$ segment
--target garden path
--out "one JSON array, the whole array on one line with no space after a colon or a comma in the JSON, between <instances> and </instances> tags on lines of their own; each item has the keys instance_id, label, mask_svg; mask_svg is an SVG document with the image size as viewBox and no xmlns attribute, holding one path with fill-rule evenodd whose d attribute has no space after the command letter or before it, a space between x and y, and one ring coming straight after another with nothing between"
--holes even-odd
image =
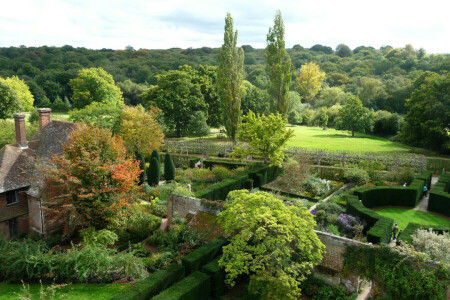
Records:
<instances>
[{"instance_id":1,"label":"garden path","mask_svg":"<svg viewBox=\"0 0 450 300\"><path fill-rule=\"evenodd\" d=\"M340 190L344 189L350 184L348 183L346 184L345 184L340 188L322 200L324 201L324 202L329 200L332 197ZM310 207L309 211L311 211L316 208L317 204L316 202L316 204L311 207Z\"/></svg>"},{"instance_id":2,"label":"garden path","mask_svg":"<svg viewBox=\"0 0 450 300\"><path fill-rule=\"evenodd\" d=\"M415 210L426 212L428 212L427 208L428 206L429 197L429 193L427 193L427 194L424 198L423 196L421 200L419 203L414 209ZM431 182L431 187L433 187L438 180L440 178L436 176L433 176Z\"/></svg>"}]
</instances>

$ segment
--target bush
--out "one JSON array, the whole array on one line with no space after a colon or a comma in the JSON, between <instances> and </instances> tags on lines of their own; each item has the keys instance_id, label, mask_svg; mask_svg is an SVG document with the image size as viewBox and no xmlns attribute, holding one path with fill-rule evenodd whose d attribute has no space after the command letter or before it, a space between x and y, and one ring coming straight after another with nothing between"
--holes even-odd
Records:
<instances>
[{"instance_id":1,"label":"bush","mask_svg":"<svg viewBox=\"0 0 450 300\"><path fill-rule=\"evenodd\" d=\"M193 182L201 182L206 179L210 176L212 175L210 170L209 169L197 168L195 169L194 169L192 174L192 178L191 178Z\"/></svg>"},{"instance_id":2,"label":"bush","mask_svg":"<svg viewBox=\"0 0 450 300\"><path fill-rule=\"evenodd\" d=\"M210 133L210 129L208 125L207 124L207 119L204 113L200 111L195 111L190 118L189 124L187 130L187 134L188 136L201 137L208 135Z\"/></svg>"},{"instance_id":3,"label":"bush","mask_svg":"<svg viewBox=\"0 0 450 300\"><path fill-rule=\"evenodd\" d=\"M191 275L176 283L158 295L151 299L158 300L193 299L209 299L211 294L210 287L210 278L207 274L200 272L195 272L191 274Z\"/></svg>"},{"instance_id":4,"label":"bush","mask_svg":"<svg viewBox=\"0 0 450 300\"><path fill-rule=\"evenodd\" d=\"M405 183L409 186L411 184L415 177L414 171L412 169L408 168L399 168L398 170L389 172L386 176L387 179L391 181L395 181L402 185Z\"/></svg>"},{"instance_id":5,"label":"bush","mask_svg":"<svg viewBox=\"0 0 450 300\"><path fill-rule=\"evenodd\" d=\"M222 248L227 242L226 238L220 237L185 256L182 259L182 263L186 269L186 275L199 270L203 268L201 267L222 253Z\"/></svg>"},{"instance_id":6,"label":"bush","mask_svg":"<svg viewBox=\"0 0 450 300\"><path fill-rule=\"evenodd\" d=\"M167 152L165 156L164 165L164 177L166 181L170 181L175 180L175 167L173 163L172 157L171 157L170 153Z\"/></svg>"},{"instance_id":7,"label":"bush","mask_svg":"<svg viewBox=\"0 0 450 300\"><path fill-rule=\"evenodd\" d=\"M358 233L364 225L362 221L357 217L351 216L353 215L344 214L340 214L338 218L337 219L336 223L340 232L351 238L356 235L358 234Z\"/></svg>"},{"instance_id":8,"label":"bush","mask_svg":"<svg viewBox=\"0 0 450 300\"><path fill-rule=\"evenodd\" d=\"M440 261L447 265L450 264L450 237L448 233L438 234L430 229L427 230L423 229L419 229L415 234L411 236L414 249L422 252L426 254L431 260L436 261Z\"/></svg>"},{"instance_id":9,"label":"bush","mask_svg":"<svg viewBox=\"0 0 450 300\"><path fill-rule=\"evenodd\" d=\"M151 160L150 165L148 171L147 177L148 181L148 184L152 186L156 186L159 184L161 171L160 170L160 164L157 159L158 158L153 157Z\"/></svg>"},{"instance_id":10,"label":"bush","mask_svg":"<svg viewBox=\"0 0 450 300\"><path fill-rule=\"evenodd\" d=\"M129 288L111 298L110 300L144 300L149 299L153 297L166 289L175 283L179 281L184 278L184 266L176 264L172 264L165 268L154 273L150 276L145 279L138 282L134 284Z\"/></svg>"},{"instance_id":11,"label":"bush","mask_svg":"<svg viewBox=\"0 0 450 300\"><path fill-rule=\"evenodd\" d=\"M369 182L370 178L367 172L367 171L360 169L346 169L344 172L344 179L348 182L353 182L357 184L358 185L363 185Z\"/></svg>"},{"instance_id":12,"label":"bush","mask_svg":"<svg viewBox=\"0 0 450 300\"><path fill-rule=\"evenodd\" d=\"M232 175L231 171L227 168L223 166L214 166L212 169L212 174L216 177L218 181L221 181L228 178L232 176Z\"/></svg>"},{"instance_id":13,"label":"bush","mask_svg":"<svg viewBox=\"0 0 450 300\"><path fill-rule=\"evenodd\" d=\"M438 183L430 190L429 195L429 201L427 209L430 211L436 212L444 215L450 217L450 196L449 192L450 182L450 174L442 174L439 179Z\"/></svg>"},{"instance_id":14,"label":"bush","mask_svg":"<svg viewBox=\"0 0 450 300\"><path fill-rule=\"evenodd\" d=\"M117 213L111 220L108 225L108 228L118 234L120 244L124 245L131 241L132 243L140 241L151 235L154 231L160 227L161 222L161 218L150 214L149 210L143 205L135 203L130 205L129 207Z\"/></svg>"},{"instance_id":15,"label":"bush","mask_svg":"<svg viewBox=\"0 0 450 300\"><path fill-rule=\"evenodd\" d=\"M435 232L442 234L445 232L450 232L450 226L426 225L419 224L413 223L408 223L407 227L403 230L402 234L399 236L399 240L402 240L410 244L412 244L412 235L416 233L418 229L422 228L425 229L431 229Z\"/></svg>"},{"instance_id":16,"label":"bush","mask_svg":"<svg viewBox=\"0 0 450 300\"><path fill-rule=\"evenodd\" d=\"M316 173L308 178L304 181L303 181L302 185L304 192L308 192L313 198L322 196L326 194L330 191L331 187L330 186L330 181L318 177Z\"/></svg>"},{"instance_id":17,"label":"bush","mask_svg":"<svg viewBox=\"0 0 450 300\"><path fill-rule=\"evenodd\" d=\"M358 196L366 207L371 208L386 206L393 206L414 207L417 205L419 198L417 198L417 190L412 188L395 187L383 186L377 187L362 187L354 189L354 194Z\"/></svg>"}]
</instances>

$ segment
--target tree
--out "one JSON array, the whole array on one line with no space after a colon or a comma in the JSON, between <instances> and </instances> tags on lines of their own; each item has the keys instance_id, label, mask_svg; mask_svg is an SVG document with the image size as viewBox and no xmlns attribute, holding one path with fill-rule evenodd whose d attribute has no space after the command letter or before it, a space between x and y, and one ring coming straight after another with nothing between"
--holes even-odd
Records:
<instances>
[{"instance_id":1,"label":"tree","mask_svg":"<svg viewBox=\"0 0 450 300\"><path fill-rule=\"evenodd\" d=\"M300 75L296 78L299 83L297 87L303 96L306 102L312 103L315 96L322 88L322 83L326 76L325 72L321 71L319 66L313 62L309 63L305 65L302 65L300 71Z\"/></svg>"},{"instance_id":2,"label":"tree","mask_svg":"<svg viewBox=\"0 0 450 300\"><path fill-rule=\"evenodd\" d=\"M14 113L20 111L18 100L18 97L14 90L11 89L5 82L5 81L0 78L0 119L5 119L10 118L13 114Z\"/></svg>"},{"instance_id":3,"label":"tree","mask_svg":"<svg viewBox=\"0 0 450 300\"><path fill-rule=\"evenodd\" d=\"M278 112L284 117L286 117L288 110L288 95L291 78L291 60L285 49L284 31L285 31L283 20L280 11L278 11L274 20L274 28L269 28L269 32L267 35L267 46L265 50L266 58L266 65L270 80L268 90L272 98L272 112Z\"/></svg>"},{"instance_id":4,"label":"tree","mask_svg":"<svg viewBox=\"0 0 450 300\"><path fill-rule=\"evenodd\" d=\"M353 55L353 53L352 51L347 45L343 44L339 44L336 48L336 52L335 52L338 56L343 57L349 57Z\"/></svg>"},{"instance_id":5,"label":"tree","mask_svg":"<svg viewBox=\"0 0 450 300\"><path fill-rule=\"evenodd\" d=\"M161 173L161 168L160 163L155 156L151 160L148 171L147 176L148 184L151 186L156 186L159 184Z\"/></svg>"},{"instance_id":6,"label":"tree","mask_svg":"<svg viewBox=\"0 0 450 300\"><path fill-rule=\"evenodd\" d=\"M130 105L137 105L141 103L142 101L142 95L147 91L149 87L147 85L143 84L138 84L128 79L123 82L118 82L117 85L120 89L122 91L125 103L125 104Z\"/></svg>"},{"instance_id":7,"label":"tree","mask_svg":"<svg viewBox=\"0 0 450 300\"><path fill-rule=\"evenodd\" d=\"M117 134L122 137L126 146L129 151L129 153L140 152L144 155L150 155L153 149L159 149L164 143L164 135L161 127L151 112L147 112L142 106L133 107L131 106L124 106L121 111L120 116L120 128Z\"/></svg>"},{"instance_id":8,"label":"tree","mask_svg":"<svg viewBox=\"0 0 450 300\"><path fill-rule=\"evenodd\" d=\"M26 112L34 110L33 109L34 99L33 95L30 91L28 86L24 81L20 79L16 76L14 76L4 79L4 82L16 93L18 104L17 102L18 111ZM1 77L0 80L2 80Z\"/></svg>"},{"instance_id":9,"label":"tree","mask_svg":"<svg viewBox=\"0 0 450 300\"><path fill-rule=\"evenodd\" d=\"M123 99L121 89L115 85L113 77L111 75L101 68L89 68L87 69L81 69L78 73L77 78L70 80L69 84L73 91L72 101L74 108L80 109L94 102L97 102L114 106L121 107L123 104Z\"/></svg>"},{"instance_id":10,"label":"tree","mask_svg":"<svg viewBox=\"0 0 450 300\"><path fill-rule=\"evenodd\" d=\"M83 122L89 125L111 130L116 133L119 128L121 108L116 106L112 106L106 103L93 102L82 109L75 109L69 112L69 119L73 122Z\"/></svg>"},{"instance_id":11,"label":"tree","mask_svg":"<svg viewBox=\"0 0 450 300\"><path fill-rule=\"evenodd\" d=\"M158 75L158 85L150 89L143 97L144 106L148 109L152 105L158 107L162 112L164 116L164 122L169 127L169 131L175 133L178 138L187 133L187 129L191 120L191 117L195 111L207 111L207 104L205 103L200 84L196 80L194 70L189 66L182 66L177 70L171 70L162 75Z\"/></svg>"},{"instance_id":12,"label":"tree","mask_svg":"<svg viewBox=\"0 0 450 300\"><path fill-rule=\"evenodd\" d=\"M371 115L369 110L363 106L360 99L356 96L351 96L353 97L348 98L344 106L340 108L338 114L336 122L336 129L341 130L346 130L351 131L353 138L354 136L354 132L364 131L369 129L371 121Z\"/></svg>"},{"instance_id":13,"label":"tree","mask_svg":"<svg viewBox=\"0 0 450 300\"><path fill-rule=\"evenodd\" d=\"M69 233L80 228L94 227L98 229L105 228L110 218L114 215L113 206L122 206L135 199L139 190L137 184L140 172L138 163L127 156L126 149L121 138L113 136L110 130L80 124L77 129L70 136L68 144L63 147L63 154L52 159L52 165L48 167L40 167L43 174L46 194L44 205L50 219L64 224L65 233Z\"/></svg>"},{"instance_id":14,"label":"tree","mask_svg":"<svg viewBox=\"0 0 450 300\"><path fill-rule=\"evenodd\" d=\"M187 130L187 135L197 137L202 137L207 135L210 133L210 129L208 125L207 124L207 119L205 115L202 111L197 111L192 114Z\"/></svg>"},{"instance_id":15,"label":"tree","mask_svg":"<svg viewBox=\"0 0 450 300\"><path fill-rule=\"evenodd\" d=\"M218 216L218 222L229 237L230 244L223 247L223 254L219 261L219 265L225 268L227 284L233 286L237 277L242 274L250 275L249 291L264 299L298 299L300 292L299 285L311 271L312 267L320 262L325 248L313 230L315 223L314 218L305 207L287 206L280 200L265 192L258 192L250 194L247 190L230 191L225 208Z\"/></svg>"},{"instance_id":16,"label":"tree","mask_svg":"<svg viewBox=\"0 0 450 300\"><path fill-rule=\"evenodd\" d=\"M251 110L243 119L243 122L239 128L238 134L238 138L248 142L248 147L244 148L236 147L232 154L234 156L239 156L243 158L249 155L257 157L263 158L265 163L270 160L270 165L275 165L281 167L284 156L283 149L286 143L293 135L293 130L285 128L286 121L280 114L260 115L255 115Z\"/></svg>"},{"instance_id":17,"label":"tree","mask_svg":"<svg viewBox=\"0 0 450 300\"><path fill-rule=\"evenodd\" d=\"M142 185L145 181L146 170L145 167L145 160L143 154L140 152L136 152L135 157L136 155L136 160L139 161L139 168L141 171L140 175L139 176L139 185Z\"/></svg>"},{"instance_id":18,"label":"tree","mask_svg":"<svg viewBox=\"0 0 450 300\"><path fill-rule=\"evenodd\" d=\"M427 72L418 78L414 83L415 89L407 103L409 110L405 118L406 123L400 135L401 140L406 143L412 145L446 152L450 151L450 137L448 131L450 127L450 73L441 75L431 72Z\"/></svg>"},{"instance_id":19,"label":"tree","mask_svg":"<svg viewBox=\"0 0 450 300\"><path fill-rule=\"evenodd\" d=\"M166 181L170 181L175 180L175 167L171 156L169 152L167 152L165 156L164 165L164 177Z\"/></svg>"},{"instance_id":20,"label":"tree","mask_svg":"<svg viewBox=\"0 0 450 300\"><path fill-rule=\"evenodd\" d=\"M327 106L325 107L330 107L336 104L342 104L346 102L346 100L353 94L344 92L340 87L330 87L332 88L327 88L323 89L318 98L318 100L314 103L316 107Z\"/></svg>"},{"instance_id":21,"label":"tree","mask_svg":"<svg viewBox=\"0 0 450 300\"><path fill-rule=\"evenodd\" d=\"M240 123L241 115L240 106L241 108L241 88L244 71L243 67L244 53L242 49L238 50L236 46L237 42L237 31L233 32L233 20L229 12L225 19L225 24L224 43L220 49L218 54L219 64L217 70L217 81L219 97L222 104L223 124L225 127L227 135L235 141L238 127Z\"/></svg>"},{"instance_id":22,"label":"tree","mask_svg":"<svg viewBox=\"0 0 450 300\"><path fill-rule=\"evenodd\" d=\"M242 85L241 108L244 115L248 113L250 110L256 113L264 114L269 113L270 97L266 90L261 89L255 86L247 80L244 80Z\"/></svg>"}]
</instances>

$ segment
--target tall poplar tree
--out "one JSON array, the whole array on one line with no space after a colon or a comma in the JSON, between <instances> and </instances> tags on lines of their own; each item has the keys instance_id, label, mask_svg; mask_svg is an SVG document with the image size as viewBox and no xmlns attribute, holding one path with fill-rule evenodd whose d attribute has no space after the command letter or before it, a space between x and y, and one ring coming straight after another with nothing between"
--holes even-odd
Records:
<instances>
[{"instance_id":1,"label":"tall poplar tree","mask_svg":"<svg viewBox=\"0 0 450 300\"><path fill-rule=\"evenodd\" d=\"M291 60L285 48L284 31L285 31L282 17L280 11L278 11L274 20L274 27L269 29L267 36L267 46L265 50L266 58L266 65L270 80L269 82L268 91L272 98L271 109L274 113L279 112L285 119L289 106L288 97L289 87L291 79Z\"/></svg>"},{"instance_id":2,"label":"tall poplar tree","mask_svg":"<svg viewBox=\"0 0 450 300\"><path fill-rule=\"evenodd\" d=\"M225 24L224 43L218 53L219 64L217 70L217 81L219 97L221 102L223 115L223 123L225 127L227 135L235 141L237 130L241 120L241 112L240 108L241 104L241 87L243 79L244 70L243 66L244 58L244 50L236 48L238 32L233 30L233 20L229 12L225 19Z\"/></svg>"}]
</instances>

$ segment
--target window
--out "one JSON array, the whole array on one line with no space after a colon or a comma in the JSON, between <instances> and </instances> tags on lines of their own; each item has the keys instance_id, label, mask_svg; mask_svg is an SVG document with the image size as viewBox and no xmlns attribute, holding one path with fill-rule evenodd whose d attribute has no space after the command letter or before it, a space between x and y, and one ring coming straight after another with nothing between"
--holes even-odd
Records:
<instances>
[{"instance_id":1,"label":"window","mask_svg":"<svg viewBox=\"0 0 450 300\"><path fill-rule=\"evenodd\" d=\"M11 191L6 192L7 204L7 205L14 204L18 202L17 193L17 191L15 190Z\"/></svg>"},{"instance_id":2,"label":"window","mask_svg":"<svg viewBox=\"0 0 450 300\"><path fill-rule=\"evenodd\" d=\"M17 237L18 235L18 222L17 218L14 218L9 220L9 227L10 237L11 239Z\"/></svg>"}]
</instances>

